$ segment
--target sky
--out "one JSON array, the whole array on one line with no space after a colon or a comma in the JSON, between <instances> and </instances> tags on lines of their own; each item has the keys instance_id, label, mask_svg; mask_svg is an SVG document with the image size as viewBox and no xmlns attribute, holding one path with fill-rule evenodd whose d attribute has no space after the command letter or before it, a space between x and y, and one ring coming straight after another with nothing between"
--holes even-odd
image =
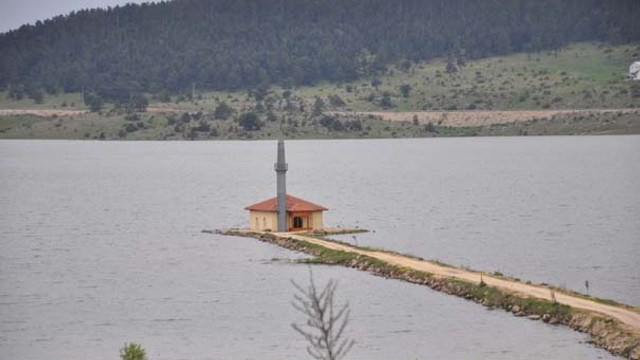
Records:
<instances>
[{"instance_id":1,"label":"sky","mask_svg":"<svg viewBox=\"0 0 640 360\"><path fill-rule=\"evenodd\" d=\"M123 5L127 3L142 3L150 0L0 0L0 32L4 32L18 28L22 25L28 23L32 24L39 20L44 20L59 15L67 14L72 11L81 9Z\"/></svg>"}]
</instances>

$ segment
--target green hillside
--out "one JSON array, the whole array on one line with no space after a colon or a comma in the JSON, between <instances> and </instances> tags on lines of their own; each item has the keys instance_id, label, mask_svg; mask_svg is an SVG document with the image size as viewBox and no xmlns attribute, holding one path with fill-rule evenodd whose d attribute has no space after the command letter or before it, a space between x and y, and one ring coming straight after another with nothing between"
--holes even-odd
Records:
<instances>
[{"instance_id":1,"label":"green hillside","mask_svg":"<svg viewBox=\"0 0 640 360\"><path fill-rule=\"evenodd\" d=\"M625 44L640 40L640 2L635 0L284 0L181 0L110 8L84 10L42 21L0 35L0 90L8 90L16 98L26 96L38 100L45 94L87 91L109 101L125 103L138 94L188 94L193 87L203 90L226 90L313 85L326 81L334 83L346 82L382 75L396 63L402 67L449 56L455 63L518 52L533 54L543 51L554 51L572 42L602 41L614 44Z\"/></svg>"},{"instance_id":2,"label":"green hillside","mask_svg":"<svg viewBox=\"0 0 640 360\"><path fill-rule=\"evenodd\" d=\"M640 108L640 83L626 80L625 75L631 62L640 58L640 43L615 46L592 43L575 43L554 52L509 55L469 61L463 66L456 64L456 71L447 72L447 59L441 58L415 64L397 64L390 67L384 74L351 82L298 87L275 87L228 92L202 91L195 87L193 95L161 96L148 94L150 104L147 112L136 112L116 104L105 104L100 112L71 116L40 117L31 115L0 116L0 136L7 138L93 138L118 139L251 139L284 137L293 138L332 138L550 134L639 133L640 115L634 112L597 114L551 115L512 124L488 126L446 126L436 123L429 125L426 120L393 122L357 112L383 112L465 110L472 119L478 111L493 110L618 109ZM31 99L11 100L6 92L0 95L0 109L23 109L86 110L81 94L45 95L41 104L35 104ZM228 105L228 114L215 113Z\"/></svg>"}]
</instances>

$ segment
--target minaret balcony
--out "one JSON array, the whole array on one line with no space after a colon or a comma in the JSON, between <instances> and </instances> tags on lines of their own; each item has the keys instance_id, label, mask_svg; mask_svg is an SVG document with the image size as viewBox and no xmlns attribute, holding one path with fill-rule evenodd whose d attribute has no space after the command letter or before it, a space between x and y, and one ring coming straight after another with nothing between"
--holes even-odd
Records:
<instances>
[{"instance_id":1,"label":"minaret balcony","mask_svg":"<svg viewBox=\"0 0 640 360\"><path fill-rule=\"evenodd\" d=\"M288 169L288 164L286 163L275 163L274 166L274 168L276 172L281 171L287 171Z\"/></svg>"}]
</instances>

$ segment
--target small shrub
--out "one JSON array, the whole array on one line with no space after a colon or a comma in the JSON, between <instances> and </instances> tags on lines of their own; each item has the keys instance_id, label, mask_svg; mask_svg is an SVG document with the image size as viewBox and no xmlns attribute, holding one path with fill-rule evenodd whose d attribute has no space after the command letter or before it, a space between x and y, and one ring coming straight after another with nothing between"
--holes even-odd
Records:
<instances>
[{"instance_id":1,"label":"small shrub","mask_svg":"<svg viewBox=\"0 0 640 360\"><path fill-rule=\"evenodd\" d=\"M192 118L188 112L184 112L180 119L180 122L185 124L190 122Z\"/></svg>"},{"instance_id":2,"label":"small shrub","mask_svg":"<svg viewBox=\"0 0 640 360\"><path fill-rule=\"evenodd\" d=\"M94 93L90 93L85 95L85 105L89 106L91 112L97 112L101 110L104 104L102 98L98 95Z\"/></svg>"},{"instance_id":3,"label":"small shrub","mask_svg":"<svg viewBox=\"0 0 640 360\"><path fill-rule=\"evenodd\" d=\"M362 121L358 119L353 119L355 120L348 121L345 123L345 127L349 130L354 131L362 131L363 129Z\"/></svg>"},{"instance_id":4,"label":"small shrub","mask_svg":"<svg viewBox=\"0 0 640 360\"><path fill-rule=\"evenodd\" d=\"M197 127L193 128L196 131L205 132L209 132L211 129L210 124L205 121L200 121Z\"/></svg>"},{"instance_id":5,"label":"small shrub","mask_svg":"<svg viewBox=\"0 0 640 360\"><path fill-rule=\"evenodd\" d=\"M135 122L140 120L140 117L135 113L131 114L127 114L125 117L125 120Z\"/></svg>"},{"instance_id":6,"label":"small shrub","mask_svg":"<svg viewBox=\"0 0 640 360\"><path fill-rule=\"evenodd\" d=\"M313 115L316 116L322 114L323 111L325 106L324 102L321 97L316 97L314 104L313 111Z\"/></svg>"},{"instance_id":7,"label":"small shrub","mask_svg":"<svg viewBox=\"0 0 640 360\"><path fill-rule=\"evenodd\" d=\"M407 84L404 84L399 87L400 91L403 97L405 98L409 97L412 87L411 86Z\"/></svg>"},{"instance_id":8,"label":"small shrub","mask_svg":"<svg viewBox=\"0 0 640 360\"><path fill-rule=\"evenodd\" d=\"M329 101L332 106L337 107L341 107L346 105L346 104L343 99L339 96L334 94L335 95L329 95L328 98Z\"/></svg>"},{"instance_id":9,"label":"small shrub","mask_svg":"<svg viewBox=\"0 0 640 360\"><path fill-rule=\"evenodd\" d=\"M263 124L259 119L256 113L252 112L248 112L240 115L238 122L242 126L244 130L249 131L259 130L262 128Z\"/></svg>"},{"instance_id":10,"label":"small shrub","mask_svg":"<svg viewBox=\"0 0 640 360\"><path fill-rule=\"evenodd\" d=\"M436 128L432 122L430 120L425 126L425 131L430 132L428 133L433 133L437 132Z\"/></svg>"},{"instance_id":11,"label":"small shrub","mask_svg":"<svg viewBox=\"0 0 640 360\"><path fill-rule=\"evenodd\" d=\"M394 106L394 105L391 99L391 95L389 92L385 91L383 94L382 98L379 100L378 105L384 108L389 108Z\"/></svg>"},{"instance_id":12,"label":"small shrub","mask_svg":"<svg viewBox=\"0 0 640 360\"><path fill-rule=\"evenodd\" d=\"M324 115L320 120L320 125L332 131L342 131L344 130L344 126L340 120L334 116L326 115Z\"/></svg>"},{"instance_id":13,"label":"small shrub","mask_svg":"<svg viewBox=\"0 0 640 360\"><path fill-rule=\"evenodd\" d=\"M124 347L120 349L120 358L123 360L147 360L146 350L139 344L134 343L124 344Z\"/></svg>"},{"instance_id":14,"label":"small shrub","mask_svg":"<svg viewBox=\"0 0 640 360\"><path fill-rule=\"evenodd\" d=\"M222 102L215 108L214 113L214 118L220 120L226 120L233 113L233 109L228 105L224 102Z\"/></svg>"},{"instance_id":15,"label":"small shrub","mask_svg":"<svg viewBox=\"0 0 640 360\"><path fill-rule=\"evenodd\" d=\"M124 129L127 133L134 132L139 129L136 123L130 123L126 125Z\"/></svg>"}]
</instances>

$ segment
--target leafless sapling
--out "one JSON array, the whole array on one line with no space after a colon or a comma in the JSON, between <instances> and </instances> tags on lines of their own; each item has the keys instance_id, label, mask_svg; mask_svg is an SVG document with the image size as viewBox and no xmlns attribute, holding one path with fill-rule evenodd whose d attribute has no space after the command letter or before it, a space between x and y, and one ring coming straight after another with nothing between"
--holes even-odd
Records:
<instances>
[{"instance_id":1,"label":"leafless sapling","mask_svg":"<svg viewBox=\"0 0 640 360\"><path fill-rule=\"evenodd\" d=\"M297 290L292 303L293 307L306 316L306 324L292 324L293 329L304 337L308 343L307 350L312 357L318 360L337 360L343 358L350 350L355 342L345 336L344 332L349 322L350 311L348 302L338 309L334 302L336 290L338 284L334 279L330 280L322 290L318 291L311 272L310 273L310 285L305 289L294 281L291 282Z\"/></svg>"}]
</instances>

